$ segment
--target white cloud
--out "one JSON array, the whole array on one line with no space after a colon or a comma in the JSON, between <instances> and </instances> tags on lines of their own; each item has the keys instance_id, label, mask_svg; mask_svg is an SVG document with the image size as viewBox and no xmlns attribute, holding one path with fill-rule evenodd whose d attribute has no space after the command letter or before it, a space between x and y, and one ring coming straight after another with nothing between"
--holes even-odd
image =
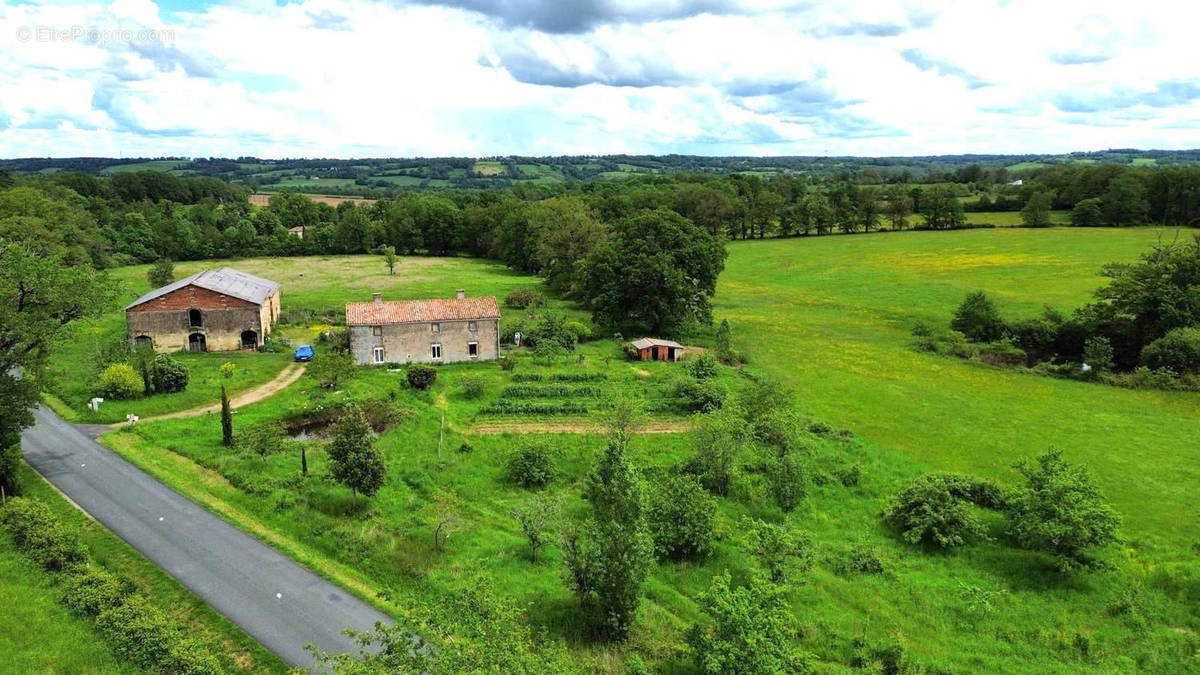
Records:
<instances>
[{"instance_id":1,"label":"white cloud","mask_svg":"<svg viewBox=\"0 0 1200 675\"><path fill-rule=\"evenodd\" d=\"M683 1L648 12L626 1L588 4L590 14L574 17L554 3L510 11L510 5L480 0L453 3L316 0L278 6L273 2L216 4L186 12L163 12L150 0L116 0L111 3L0 6L0 155L377 156L679 152L698 154L921 154L975 152L1048 152L1130 146L1174 148L1195 146L1200 120L1200 75L1195 70L1191 29L1200 19L1200 8L1174 2L950 2L936 0L885 7L863 0L827 3ZM97 29L91 39L71 34L75 26ZM143 40L147 30L171 40Z\"/></svg>"}]
</instances>

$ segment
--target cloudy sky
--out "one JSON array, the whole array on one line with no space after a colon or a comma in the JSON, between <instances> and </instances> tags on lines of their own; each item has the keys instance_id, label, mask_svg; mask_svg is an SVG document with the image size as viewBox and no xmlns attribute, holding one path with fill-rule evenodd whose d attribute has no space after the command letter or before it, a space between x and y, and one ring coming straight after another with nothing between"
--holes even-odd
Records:
<instances>
[{"instance_id":1,"label":"cloudy sky","mask_svg":"<svg viewBox=\"0 0 1200 675\"><path fill-rule=\"evenodd\" d=\"M1175 148L1200 147L1200 68L1197 50L1200 3L1176 1L922 0L910 3L849 0L346 0L207 2L132 0L69 3L7 1L0 8L0 156L202 156L321 157L627 153L863 155L1057 152L1118 147Z\"/></svg>"}]
</instances>

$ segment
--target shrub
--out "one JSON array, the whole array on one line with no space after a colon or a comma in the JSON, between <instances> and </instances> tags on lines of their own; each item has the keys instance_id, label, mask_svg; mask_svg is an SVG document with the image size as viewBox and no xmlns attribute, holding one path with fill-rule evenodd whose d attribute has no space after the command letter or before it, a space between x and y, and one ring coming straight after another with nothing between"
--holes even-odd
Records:
<instances>
[{"instance_id":1,"label":"shrub","mask_svg":"<svg viewBox=\"0 0 1200 675\"><path fill-rule=\"evenodd\" d=\"M355 495L361 493L369 497L381 488L386 478L386 466L382 455L375 445L371 427L362 411L356 407L349 407L333 426L334 438L328 448L330 475L338 482L350 488Z\"/></svg>"},{"instance_id":2,"label":"shrub","mask_svg":"<svg viewBox=\"0 0 1200 675\"><path fill-rule=\"evenodd\" d=\"M147 272L147 280L153 288L157 288L168 285L175 279L174 266L171 260L167 259L161 259L153 264Z\"/></svg>"},{"instance_id":3,"label":"shrub","mask_svg":"<svg viewBox=\"0 0 1200 675\"><path fill-rule=\"evenodd\" d=\"M250 425L237 436L235 444L238 450L259 455L264 460L270 455L280 453L283 449L283 438L282 427L278 422L271 420L265 420Z\"/></svg>"},{"instance_id":4,"label":"shrub","mask_svg":"<svg viewBox=\"0 0 1200 675\"><path fill-rule=\"evenodd\" d=\"M554 313L547 312L526 336L527 340L539 354L551 344L556 344L565 350L571 351L576 348L578 341L578 334L570 328L570 325L562 315Z\"/></svg>"},{"instance_id":5,"label":"shrub","mask_svg":"<svg viewBox=\"0 0 1200 675\"><path fill-rule=\"evenodd\" d=\"M516 356L510 352L503 355L499 360L499 365L502 371L509 372L513 371L516 366Z\"/></svg>"},{"instance_id":6,"label":"shrub","mask_svg":"<svg viewBox=\"0 0 1200 675\"><path fill-rule=\"evenodd\" d=\"M685 408L690 411L701 412L709 412L721 408L727 395L727 390L717 382L681 378L675 382L673 389L673 396L680 400Z\"/></svg>"},{"instance_id":7,"label":"shrub","mask_svg":"<svg viewBox=\"0 0 1200 675\"><path fill-rule=\"evenodd\" d=\"M100 612L96 619L97 625L113 647L115 653L123 660L129 661L146 670L184 675L222 673L220 663L211 655L206 653L196 641L182 637L182 631L161 611L147 603L144 598L135 597L122 604Z\"/></svg>"},{"instance_id":8,"label":"shrub","mask_svg":"<svg viewBox=\"0 0 1200 675\"><path fill-rule=\"evenodd\" d=\"M786 525L778 525L755 519L747 519L742 528L749 536L749 549L765 570L773 583L783 583L796 573L804 573L812 568L814 561L812 541L807 535L792 532Z\"/></svg>"},{"instance_id":9,"label":"shrub","mask_svg":"<svg viewBox=\"0 0 1200 675\"><path fill-rule=\"evenodd\" d=\"M860 464L854 463L852 465L834 470L834 474L840 483L845 487L856 487L861 483L862 475L862 469Z\"/></svg>"},{"instance_id":10,"label":"shrub","mask_svg":"<svg viewBox=\"0 0 1200 675\"><path fill-rule=\"evenodd\" d=\"M57 571L85 562L86 554L77 532L64 526L45 503L28 498L14 497L0 511L0 522L9 532L16 546L27 553L40 565L49 570Z\"/></svg>"},{"instance_id":11,"label":"shrub","mask_svg":"<svg viewBox=\"0 0 1200 675\"><path fill-rule=\"evenodd\" d=\"M714 578L711 587L698 598L709 619L706 625L697 624L688 632L688 640L696 666L703 673L793 673L810 671L810 667L805 658L794 649L795 636L794 619L783 589L759 579L752 579L747 586L732 588L727 572Z\"/></svg>"},{"instance_id":12,"label":"shrub","mask_svg":"<svg viewBox=\"0 0 1200 675\"><path fill-rule=\"evenodd\" d=\"M482 376L478 375L467 374L462 376L459 382L463 389L464 396L469 399L479 399L484 395L486 386L486 381Z\"/></svg>"},{"instance_id":13,"label":"shrub","mask_svg":"<svg viewBox=\"0 0 1200 675\"><path fill-rule=\"evenodd\" d=\"M115 363L110 365L101 372L99 379L99 391L104 397L117 400L134 398L144 392L144 380L131 366L125 363Z\"/></svg>"},{"instance_id":14,"label":"shrub","mask_svg":"<svg viewBox=\"0 0 1200 675\"><path fill-rule=\"evenodd\" d=\"M427 390L435 383L437 375L436 367L422 364L414 364L408 367L406 374L406 378L408 383L412 388L420 390Z\"/></svg>"},{"instance_id":15,"label":"shrub","mask_svg":"<svg viewBox=\"0 0 1200 675\"><path fill-rule=\"evenodd\" d=\"M734 362L736 357L732 345L732 336L730 323L727 319L723 319L718 328L715 335L715 351L718 359L723 363L730 364Z\"/></svg>"},{"instance_id":16,"label":"shrub","mask_svg":"<svg viewBox=\"0 0 1200 675\"><path fill-rule=\"evenodd\" d=\"M786 513L795 509L804 498L806 491L806 477L801 459L794 452L775 457L769 465L766 476L768 491L775 504Z\"/></svg>"},{"instance_id":17,"label":"shrub","mask_svg":"<svg viewBox=\"0 0 1200 675\"><path fill-rule=\"evenodd\" d=\"M94 617L103 611L117 607L134 594L134 587L129 581L118 577L100 569L91 569L71 576L66 583L62 600L70 609L84 615Z\"/></svg>"},{"instance_id":18,"label":"shrub","mask_svg":"<svg viewBox=\"0 0 1200 675\"><path fill-rule=\"evenodd\" d=\"M849 550L840 565L840 571L844 574L868 574L881 575L886 571L885 564L875 548L869 545L863 544L855 546Z\"/></svg>"},{"instance_id":19,"label":"shrub","mask_svg":"<svg viewBox=\"0 0 1200 675\"><path fill-rule=\"evenodd\" d=\"M592 329L584 323L577 321L568 321L564 328L573 335L576 342L584 342L590 340L593 335Z\"/></svg>"},{"instance_id":20,"label":"shrub","mask_svg":"<svg viewBox=\"0 0 1200 675\"><path fill-rule=\"evenodd\" d=\"M964 300L954 314L951 324L953 330L961 333L969 340L977 342L991 342L999 339L1004 336L1005 328L998 311L989 297L983 291L977 291L966 296Z\"/></svg>"},{"instance_id":21,"label":"shrub","mask_svg":"<svg viewBox=\"0 0 1200 675\"><path fill-rule=\"evenodd\" d=\"M648 511L648 525L654 541L656 552L660 557L672 559L692 559L705 557L711 549L716 517L716 501L704 489L694 477L685 475L671 475L652 490Z\"/></svg>"},{"instance_id":22,"label":"shrub","mask_svg":"<svg viewBox=\"0 0 1200 675\"><path fill-rule=\"evenodd\" d=\"M1026 360L1026 353L1019 347L1013 338L1003 338L983 345L979 348L978 353L981 360L995 365L1008 366L1015 366L1022 365Z\"/></svg>"},{"instance_id":23,"label":"shrub","mask_svg":"<svg viewBox=\"0 0 1200 675\"><path fill-rule=\"evenodd\" d=\"M984 524L971 512L969 500L955 487L960 478L944 474L927 474L917 478L906 488L890 498L883 512L884 521L899 532L904 540L911 544L946 549L960 547L975 539L986 538Z\"/></svg>"},{"instance_id":24,"label":"shrub","mask_svg":"<svg viewBox=\"0 0 1200 675\"><path fill-rule=\"evenodd\" d=\"M185 366L166 354L159 354L154 357L152 366L153 380L153 388L156 393L173 393L185 390L189 382L189 373Z\"/></svg>"},{"instance_id":25,"label":"shrub","mask_svg":"<svg viewBox=\"0 0 1200 675\"><path fill-rule=\"evenodd\" d=\"M1015 467L1025 479L1025 484L1014 490L1007 500L1006 511L1009 518L1009 533L1021 547L1053 555L1060 572L1068 572L1080 568L1104 567L1102 563L1090 555L1092 550L1115 542L1120 519L1092 483L1085 469L1065 463L1059 450L1052 449L1038 457L1021 461Z\"/></svg>"},{"instance_id":26,"label":"shrub","mask_svg":"<svg viewBox=\"0 0 1200 675\"><path fill-rule=\"evenodd\" d=\"M1152 370L1168 369L1179 375L1200 373L1200 326L1175 329L1144 347L1141 356L1142 364Z\"/></svg>"},{"instance_id":27,"label":"shrub","mask_svg":"<svg viewBox=\"0 0 1200 675\"><path fill-rule=\"evenodd\" d=\"M553 479L554 473L553 453L549 446L541 443L529 443L519 448L508 456L506 467L506 475L509 481L524 488L538 488L546 485Z\"/></svg>"},{"instance_id":28,"label":"shrub","mask_svg":"<svg viewBox=\"0 0 1200 675\"><path fill-rule=\"evenodd\" d=\"M1106 336L1092 336L1085 341L1082 361L1097 370L1104 371L1112 370L1114 354L1111 342Z\"/></svg>"},{"instance_id":29,"label":"shrub","mask_svg":"<svg viewBox=\"0 0 1200 675\"><path fill-rule=\"evenodd\" d=\"M518 289L507 294L504 301L505 305L511 308L520 309L525 309L538 307L545 304L545 298L539 291L532 289Z\"/></svg>"},{"instance_id":30,"label":"shrub","mask_svg":"<svg viewBox=\"0 0 1200 675\"><path fill-rule=\"evenodd\" d=\"M696 357L688 360L685 364L685 370L689 375L698 380L704 380L715 376L717 372L718 362L717 358L711 354L707 353L703 353Z\"/></svg>"}]
</instances>

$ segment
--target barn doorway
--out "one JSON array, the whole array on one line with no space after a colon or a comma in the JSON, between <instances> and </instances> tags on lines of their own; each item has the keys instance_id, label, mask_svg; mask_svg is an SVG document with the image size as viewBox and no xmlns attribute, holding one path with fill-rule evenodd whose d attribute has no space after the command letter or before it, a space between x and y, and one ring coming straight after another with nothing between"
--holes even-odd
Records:
<instances>
[{"instance_id":1,"label":"barn doorway","mask_svg":"<svg viewBox=\"0 0 1200 675\"><path fill-rule=\"evenodd\" d=\"M189 325L192 327L203 327L202 316L200 309L191 309L189 312Z\"/></svg>"},{"instance_id":2,"label":"barn doorway","mask_svg":"<svg viewBox=\"0 0 1200 675\"><path fill-rule=\"evenodd\" d=\"M241 345L242 349L255 349L258 347L257 334L254 330L246 330L241 333Z\"/></svg>"},{"instance_id":3,"label":"barn doorway","mask_svg":"<svg viewBox=\"0 0 1200 675\"><path fill-rule=\"evenodd\" d=\"M150 336L142 335L134 337L134 344L136 348L153 348L153 340Z\"/></svg>"},{"instance_id":4,"label":"barn doorway","mask_svg":"<svg viewBox=\"0 0 1200 675\"><path fill-rule=\"evenodd\" d=\"M660 356L659 347L654 345L651 350L652 360L659 360Z\"/></svg>"},{"instance_id":5,"label":"barn doorway","mask_svg":"<svg viewBox=\"0 0 1200 675\"><path fill-rule=\"evenodd\" d=\"M188 338L188 350L194 352L206 352L206 339L204 333L191 333Z\"/></svg>"}]
</instances>

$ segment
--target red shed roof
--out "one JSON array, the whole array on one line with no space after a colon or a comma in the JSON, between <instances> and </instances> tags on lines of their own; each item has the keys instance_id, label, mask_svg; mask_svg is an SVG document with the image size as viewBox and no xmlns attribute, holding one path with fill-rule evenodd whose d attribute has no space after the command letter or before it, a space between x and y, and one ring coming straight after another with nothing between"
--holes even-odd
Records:
<instances>
[{"instance_id":1,"label":"red shed roof","mask_svg":"<svg viewBox=\"0 0 1200 675\"><path fill-rule=\"evenodd\" d=\"M345 310L347 326L472 320L501 318L498 303L494 296L483 297L420 300L410 301L380 301L347 303Z\"/></svg>"}]
</instances>

